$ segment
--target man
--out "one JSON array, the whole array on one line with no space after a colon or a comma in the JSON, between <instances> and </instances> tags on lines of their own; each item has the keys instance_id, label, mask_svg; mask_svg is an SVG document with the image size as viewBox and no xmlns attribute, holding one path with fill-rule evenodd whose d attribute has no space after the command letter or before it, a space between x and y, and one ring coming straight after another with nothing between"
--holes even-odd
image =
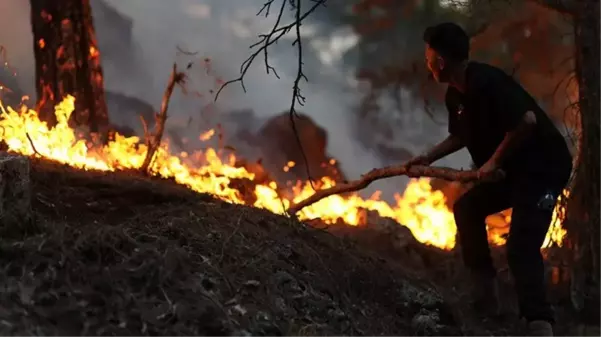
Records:
<instances>
[{"instance_id":1,"label":"man","mask_svg":"<svg viewBox=\"0 0 601 337\"><path fill-rule=\"evenodd\" d=\"M449 84L445 100L449 115L449 136L429 151L409 161L409 165L428 165L466 146L478 170L481 181L462 196L453 207L464 261L474 282L474 303L479 309L498 308L495 272L488 245L485 218L504 209L513 208L511 227L506 247L509 265L514 278L521 316L527 320L531 335L553 335L554 312L546 297L543 259L540 250L550 224L556 200L567 183L572 169L572 159L564 139L552 122L531 96L515 81L501 70L489 65L468 60L469 50L469 38L462 28L452 23L444 23L428 28L424 34L427 67L436 81ZM504 174L500 181L496 174L500 169Z\"/></svg>"}]
</instances>

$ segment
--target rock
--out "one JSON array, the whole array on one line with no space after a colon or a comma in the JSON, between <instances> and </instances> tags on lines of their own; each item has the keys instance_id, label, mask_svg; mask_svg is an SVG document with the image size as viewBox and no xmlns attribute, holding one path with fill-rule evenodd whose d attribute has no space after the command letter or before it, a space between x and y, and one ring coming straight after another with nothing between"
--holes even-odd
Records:
<instances>
[{"instance_id":1,"label":"rock","mask_svg":"<svg viewBox=\"0 0 601 337\"><path fill-rule=\"evenodd\" d=\"M32 219L31 200L30 163L29 158L24 156L2 153L0 156L0 221L3 226L17 226L22 228L29 224Z\"/></svg>"}]
</instances>

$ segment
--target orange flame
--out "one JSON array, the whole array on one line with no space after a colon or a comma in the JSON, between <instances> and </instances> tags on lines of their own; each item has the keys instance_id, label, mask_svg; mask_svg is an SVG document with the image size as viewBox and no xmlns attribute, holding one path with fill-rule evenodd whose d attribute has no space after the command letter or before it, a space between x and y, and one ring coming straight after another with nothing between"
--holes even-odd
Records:
<instances>
[{"instance_id":1,"label":"orange flame","mask_svg":"<svg viewBox=\"0 0 601 337\"><path fill-rule=\"evenodd\" d=\"M11 151L30 156L35 154L31 144L33 143L37 152L47 158L78 168L88 170L116 171L122 169L136 169L141 165L146 155L147 147L136 137L115 136L115 140L100 148L90 148L68 125L69 118L74 109L74 97L68 96L54 109L58 123L52 129L38 119L38 112L22 107L20 113L9 107L5 109L0 102L1 112L0 127L3 131L0 140L6 143ZM455 248L456 228L452 212L446 206L444 193L433 190L427 178L412 179L401 197L396 195L396 204L392 205L378 199L379 193L374 194L371 198L365 199L355 193L345 196L333 195L303 209L299 213L299 218L304 220L318 218L330 224L340 221L353 226L365 224L365 211L373 211L384 217L391 218L408 227L418 241L444 249ZM172 155L166 143L158 149L150 169L153 174L173 180L197 192L209 193L229 202L240 204L244 203L242 193L231 185L231 180L242 178L254 180L255 176L244 168L234 167L236 158L231 154L224 159L212 148L193 154ZM314 193L309 182L299 182L289 190L286 197L279 197L277 184L272 182L267 184L256 184L254 191L256 198L255 206L281 214L292 204L308 197ZM560 221L554 221L542 248L549 247L552 243L561 244L565 233ZM492 244L503 245L506 241L499 232L490 230L489 237ZM326 177L319 182L320 188L327 188L335 185L334 180ZM184 161L187 157L200 159L200 165L194 165ZM198 138L207 139L215 133L212 129ZM563 219L564 214L555 209L554 219ZM289 162L285 168L293 167L295 163Z\"/></svg>"},{"instance_id":2,"label":"orange flame","mask_svg":"<svg viewBox=\"0 0 601 337\"><path fill-rule=\"evenodd\" d=\"M203 141L207 141L213 137L215 133L215 130L213 129L211 129L203 133L199 136L199 140Z\"/></svg>"}]
</instances>

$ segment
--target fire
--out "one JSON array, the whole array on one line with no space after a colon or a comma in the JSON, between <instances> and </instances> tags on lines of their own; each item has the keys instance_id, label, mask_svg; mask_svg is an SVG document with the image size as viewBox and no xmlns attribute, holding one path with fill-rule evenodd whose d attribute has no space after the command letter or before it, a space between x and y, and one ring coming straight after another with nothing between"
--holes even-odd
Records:
<instances>
[{"instance_id":1,"label":"fire","mask_svg":"<svg viewBox=\"0 0 601 337\"><path fill-rule=\"evenodd\" d=\"M95 58L99 56L100 54L98 50L94 46L90 46L89 51L89 55L91 58Z\"/></svg>"},{"instance_id":2,"label":"fire","mask_svg":"<svg viewBox=\"0 0 601 337\"><path fill-rule=\"evenodd\" d=\"M215 130L213 129L211 129L203 133L199 136L199 140L203 141L207 141L213 137L215 133Z\"/></svg>"},{"instance_id":3,"label":"fire","mask_svg":"<svg viewBox=\"0 0 601 337\"><path fill-rule=\"evenodd\" d=\"M283 171L285 172L289 172L290 168L293 168L296 164L296 163L292 161L288 161L290 162L287 162L286 166L283 167Z\"/></svg>"},{"instance_id":4,"label":"fire","mask_svg":"<svg viewBox=\"0 0 601 337\"><path fill-rule=\"evenodd\" d=\"M55 109L57 124L51 128L39 119L36 111L22 107L19 113L10 107L0 106L2 113L0 120L0 141L5 142L11 151L31 156L36 154L78 168L88 170L114 171L126 169L137 169L143 162L148 148L138 138L116 135L114 140L102 147L88 145L85 140L78 137L68 125L69 118L74 109L74 98L68 95ZM411 180L403 194L396 197L396 203L392 205L379 199L377 192L371 198L365 199L355 193L343 196L333 195L303 209L299 213L299 218L304 220L318 218L329 224L341 221L352 226L366 224L366 211L373 211L384 217L391 218L408 227L418 241L444 249L454 249L456 242L456 228L452 212L446 206L444 193L433 190L427 178ZM232 179L245 179L254 180L255 176L244 168L235 167L236 158L231 154L225 158L212 148L191 155L172 155L167 144L161 144L150 167L151 173L164 178L169 178L199 193L209 193L229 202L240 204L244 203L242 193L233 187ZM254 191L256 197L255 206L281 214L293 203L304 199L315 193L309 182L299 182L289 190L285 196L279 196L277 183L272 182L267 184L256 184ZM549 247L552 243L561 244L566 231L560 226L564 214L556 209L554 223L550 229L543 247ZM495 230L489 230L489 238L492 244L501 245L506 242L501 233ZM335 181L326 177L316 184L322 189L335 186ZM212 129L200 136L201 141L215 135ZM200 164L192 164L188 158L200 159ZM284 169L292 168L296 163L289 162Z\"/></svg>"}]
</instances>

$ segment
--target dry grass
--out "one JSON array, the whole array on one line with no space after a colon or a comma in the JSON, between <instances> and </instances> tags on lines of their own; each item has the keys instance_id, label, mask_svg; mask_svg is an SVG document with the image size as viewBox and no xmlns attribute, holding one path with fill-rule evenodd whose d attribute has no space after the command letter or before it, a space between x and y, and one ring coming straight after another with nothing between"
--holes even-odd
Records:
<instances>
[{"instance_id":1,"label":"dry grass","mask_svg":"<svg viewBox=\"0 0 601 337\"><path fill-rule=\"evenodd\" d=\"M502 249L494 252L500 265L507 316L490 319L481 318L469 308L465 276L457 253L441 251L415 243L407 229L396 224L367 227L350 227L343 224L330 226L327 231L301 224L290 219L253 208L228 204L165 181L153 180L128 173L110 174L79 171L48 162L35 161L32 173L35 225L26 229L0 228L0 278L3 288L0 294L0 334L23 335L402 335L518 335L522 333L516 319L513 292L507 270L503 267ZM568 334L577 330L571 315L561 312L557 333Z\"/></svg>"},{"instance_id":2,"label":"dry grass","mask_svg":"<svg viewBox=\"0 0 601 337\"><path fill-rule=\"evenodd\" d=\"M394 264L363 250L351 241L261 210L224 203L163 181L154 181L126 174L107 174L78 171L45 162L36 162L33 170L35 226L25 232L3 227L0 248L0 277L4 289L0 294L0 334L41 335L216 335L244 334L265 335L358 335L460 334L440 296L407 275Z\"/></svg>"}]
</instances>

